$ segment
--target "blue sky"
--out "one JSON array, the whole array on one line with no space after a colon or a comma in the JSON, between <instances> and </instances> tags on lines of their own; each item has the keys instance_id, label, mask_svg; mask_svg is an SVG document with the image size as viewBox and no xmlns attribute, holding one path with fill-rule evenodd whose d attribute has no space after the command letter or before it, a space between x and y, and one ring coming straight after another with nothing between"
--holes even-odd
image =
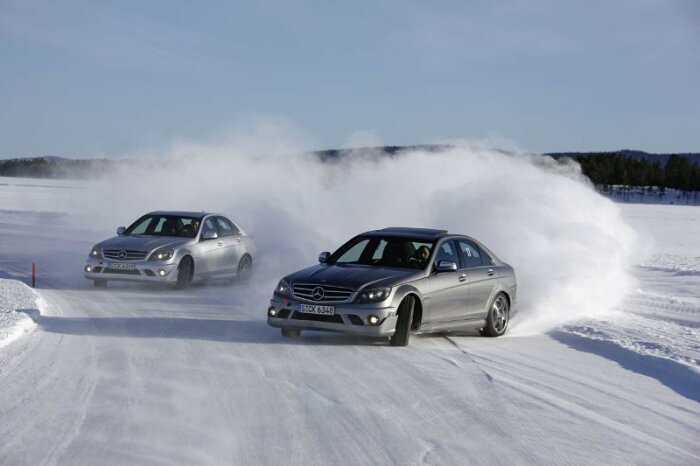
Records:
<instances>
[{"instance_id":1,"label":"blue sky","mask_svg":"<svg viewBox=\"0 0 700 466\"><path fill-rule=\"evenodd\" d=\"M660 152L700 151L700 1L690 0L366 1L121 1L117 2L0 0L0 157L45 155L121 157L179 140L205 141L260 120L278 120L310 136L317 148L341 147L370 140L395 145L428 143L452 138L505 138L532 152L632 148Z\"/></svg>"}]
</instances>

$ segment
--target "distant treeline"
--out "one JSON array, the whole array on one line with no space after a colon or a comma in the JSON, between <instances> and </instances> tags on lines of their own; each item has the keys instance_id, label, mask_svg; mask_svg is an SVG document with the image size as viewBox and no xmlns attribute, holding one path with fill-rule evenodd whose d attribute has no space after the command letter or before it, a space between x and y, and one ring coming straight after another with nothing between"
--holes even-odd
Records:
<instances>
[{"instance_id":1,"label":"distant treeline","mask_svg":"<svg viewBox=\"0 0 700 466\"><path fill-rule=\"evenodd\" d=\"M13 177L39 178L60 179L91 179L89 178L104 176L114 169L119 163L118 161L103 159L70 159L58 157L37 157L33 158L0 160L0 176Z\"/></svg>"},{"instance_id":2,"label":"distant treeline","mask_svg":"<svg viewBox=\"0 0 700 466\"><path fill-rule=\"evenodd\" d=\"M653 154L637 151L626 150L617 152L559 153L544 154L558 159L567 158L575 159L581 165L583 173L595 184L605 187L615 185L638 186L656 186L660 188L672 188L682 191L700 191L700 153L676 154ZM102 159L73 159L50 156L41 157L0 160L0 176L13 177L71 179L88 179L108 177L120 168L130 164L141 165L148 162L125 159L120 160ZM399 156L402 152L417 149L433 152L439 152L450 147L449 145L425 145L421 146L390 146L371 148L376 152L391 157ZM358 150L345 150L318 151L314 153L323 161L328 162L346 157L352 157Z\"/></svg>"},{"instance_id":3,"label":"distant treeline","mask_svg":"<svg viewBox=\"0 0 700 466\"><path fill-rule=\"evenodd\" d=\"M670 155L665 163L625 155L617 153L595 153L590 155L572 157L581 165L583 173L596 185L654 186L677 189L681 191L700 191L700 165L694 163L684 155Z\"/></svg>"}]
</instances>

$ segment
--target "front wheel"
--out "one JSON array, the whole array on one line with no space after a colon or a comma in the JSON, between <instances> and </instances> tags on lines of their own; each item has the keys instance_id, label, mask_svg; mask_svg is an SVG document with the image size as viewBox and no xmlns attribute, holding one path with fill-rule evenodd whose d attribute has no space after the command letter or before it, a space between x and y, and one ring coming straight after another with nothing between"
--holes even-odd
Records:
<instances>
[{"instance_id":1,"label":"front wheel","mask_svg":"<svg viewBox=\"0 0 700 466\"><path fill-rule=\"evenodd\" d=\"M192 278L193 266L192 260L189 256L185 256L180 262L178 266L177 273L177 277L175 285L175 289L183 289L189 286Z\"/></svg>"},{"instance_id":2,"label":"front wheel","mask_svg":"<svg viewBox=\"0 0 700 466\"><path fill-rule=\"evenodd\" d=\"M94 288L106 288L107 286L107 280L105 279L95 279L94 278L93 283Z\"/></svg>"},{"instance_id":3,"label":"front wheel","mask_svg":"<svg viewBox=\"0 0 700 466\"><path fill-rule=\"evenodd\" d=\"M503 335L506 331L509 321L509 303L504 293L499 293L494 299L488 314L486 325L480 332L482 336L497 337Z\"/></svg>"},{"instance_id":4,"label":"front wheel","mask_svg":"<svg viewBox=\"0 0 700 466\"><path fill-rule=\"evenodd\" d=\"M412 296L408 296L400 303L398 310L398 317L394 334L391 337L390 342L391 346L407 346L409 342L415 304L415 298Z\"/></svg>"}]
</instances>

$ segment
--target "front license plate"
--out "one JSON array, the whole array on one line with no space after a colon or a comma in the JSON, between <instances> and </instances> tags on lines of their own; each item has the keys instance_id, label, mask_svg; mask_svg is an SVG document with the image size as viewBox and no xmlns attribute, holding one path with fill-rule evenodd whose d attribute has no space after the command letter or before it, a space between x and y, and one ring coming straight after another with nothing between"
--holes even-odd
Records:
<instances>
[{"instance_id":1,"label":"front license plate","mask_svg":"<svg viewBox=\"0 0 700 466\"><path fill-rule=\"evenodd\" d=\"M321 315L335 315L335 306L312 305L304 304L299 304L299 312Z\"/></svg>"},{"instance_id":2,"label":"front license plate","mask_svg":"<svg viewBox=\"0 0 700 466\"><path fill-rule=\"evenodd\" d=\"M132 270L136 268L133 264L119 263L112 262L111 264L110 262L109 268L115 269L126 270Z\"/></svg>"}]
</instances>

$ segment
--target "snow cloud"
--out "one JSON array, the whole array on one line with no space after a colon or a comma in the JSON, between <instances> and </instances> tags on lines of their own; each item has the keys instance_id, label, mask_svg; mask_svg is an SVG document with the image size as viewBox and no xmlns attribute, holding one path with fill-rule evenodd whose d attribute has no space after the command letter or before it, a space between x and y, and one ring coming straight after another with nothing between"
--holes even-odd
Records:
<instances>
[{"instance_id":1,"label":"snow cloud","mask_svg":"<svg viewBox=\"0 0 700 466\"><path fill-rule=\"evenodd\" d=\"M152 155L145 164L126 168L89 196L84 196L71 207L112 232L117 225L128 224L146 211L162 209L216 211L229 215L257 238L260 254L255 283L256 299L265 300L279 278L301 267L314 264L319 251L333 250L358 232L390 226L438 227L476 237L516 270L519 288L518 299L519 314L511 330L512 335L542 332L578 318L604 315L613 308L632 284L628 269L635 246L635 233L624 222L616 205L592 190L575 163L558 163L547 157L519 152L505 154L484 143L469 141L451 141L452 147L438 152L413 150L392 158L369 150L355 151L341 159L321 163L297 132L276 125L263 125L254 130L236 131L224 141L211 144L179 143ZM265 301L256 303L263 310Z\"/></svg>"}]
</instances>

